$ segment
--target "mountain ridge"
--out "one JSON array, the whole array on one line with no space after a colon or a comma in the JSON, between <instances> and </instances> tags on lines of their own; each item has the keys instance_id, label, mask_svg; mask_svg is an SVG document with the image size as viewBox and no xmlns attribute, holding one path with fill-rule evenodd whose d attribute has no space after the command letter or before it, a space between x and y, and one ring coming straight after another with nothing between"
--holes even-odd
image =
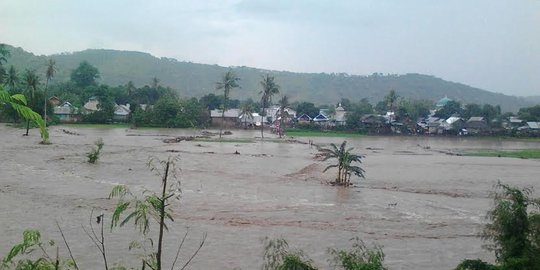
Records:
<instances>
[{"instance_id":1,"label":"mountain ridge","mask_svg":"<svg viewBox=\"0 0 540 270\"><path fill-rule=\"evenodd\" d=\"M394 74L351 75L344 73L302 73L261 69L242 66L232 68L240 79L241 88L231 92L231 97L241 99L251 98L258 99L260 89L259 82L262 75L269 73L275 76L283 94L288 95L291 101L299 100L313 102L317 104L337 103L343 98L358 100L366 98L374 104L382 99L391 89L395 89L398 95L407 98L437 100L445 96L466 103L472 103L500 105L504 111L516 111L520 108L532 105L534 100L491 92L456 82L447 81L432 75L409 73L400 75ZM6 65L14 65L20 72L25 68L37 69L38 74L44 74L45 64L48 58L55 59L58 71L52 83L69 80L70 72L78 66L80 62L87 61L99 69L101 77L99 82L115 86L125 84L130 80L138 87L149 84L154 76L160 79L160 84L175 89L181 96L198 97L211 93L220 94L215 89L215 84L229 68L217 65L195 63L164 57L159 58L145 52L104 49L88 49L82 51L49 55L36 55L21 48L6 45L11 54Z\"/></svg>"}]
</instances>

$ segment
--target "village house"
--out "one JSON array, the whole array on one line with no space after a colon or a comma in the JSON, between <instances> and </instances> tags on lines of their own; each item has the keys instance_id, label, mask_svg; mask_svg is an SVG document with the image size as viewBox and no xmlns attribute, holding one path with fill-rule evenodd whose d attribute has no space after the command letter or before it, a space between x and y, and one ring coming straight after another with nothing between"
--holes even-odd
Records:
<instances>
[{"instance_id":1,"label":"village house","mask_svg":"<svg viewBox=\"0 0 540 270\"><path fill-rule=\"evenodd\" d=\"M528 130L535 132L540 132L540 122L526 122L527 126L526 126Z\"/></svg>"},{"instance_id":2,"label":"village house","mask_svg":"<svg viewBox=\"0 0 540 270\"><path fill-rule=\"evenodd\" d=\"M227 109L223 115L223 110L218 109L212 110L210 112L211 121L212 125L217 126L221 126L223 122L223 126L228 127L234 127L238 125L239 123L240 109L235 108L235 109Z\"/></svg>"},{"instance_id":3,"label":"village house","mask_svg":"<svg viewBox=\"0 0 540 270\"><path fill-rule=\"evenodd\" d=\"M113 116L113 120L118 121L123 121L123 122L127 121L130 113L131 113L130 108L130 104L125 104L127 105L115 105L114 115Z\"/></svg>"},{"instance_id":4,"label":"village house","mask_svg":"<svg viewBox=\"0 0 540 270\"><path fill-rule=\"evenodd\" d=\"M450 134L448 133L458 134L460 133L462 128L463 128L465 123L463 119L461 117L457 116L452 116L441 122L440 126L439 126L441 130L439 133Z\"/></svg>"},{"instance_id":5,"label":"village house","mask_svg":"<svg viewBox=\"0 0 540 270\"><path fill-rule=\"evenodd\" d=\"M130 106L130 104L124 104L126 105L118 104L114 104L113 120L118 121L127 121L130 113L131 113ZM83 106L83 113L86 114L90 114L101 110L99 107L99 101L96 97L92 97L88 99L88 100ZM146 106L140 105L143 110L147 107Z\"/></svg>"},{"instance_id":6,"label":"village house","mask_svg":"<svg viewBox=\"0 0 540 270\"><path fill-rule=\"evenodd\" d=\"M59 121L62 123L70 123L79 122L81 119L78 108L77 108L71 104L72 103L65 101L62 105L53 107L53 112L54 116L58 117Z\"/></svg>"},{"instance_id":7,"label":"village house","mask_svg":"<svg viewBox=\"0 0 540 270\"><path fill-rule=\"evenodd\" d=\"M513 117L513 116L509 118L507 123L506 124L506 128L511 129L516 129L527 125L527 122L517 117Z\"/></svg>"},{"instance_id":8,"label":"village house","mask_svg":"<svg viewBox=\"0 0 540 270\"><path fill-rule=\"evenodd\" d=\"M311 123L312 119L309 115L305 114L302 114L301 116L297 118L298 124L307 124Z\"/></svg>"},{"instance_id":9,"label":"village house","mask_svg":"<svg viewBox=\"0 0 540 270\"><path fill-rule=\"evenodd\" d=\"M83 112L84 113L88 114L99 110L98 107L99 102L97 98L95 97L90 97L86 103L83 106L84 109Z\"/></svg>"},{"instance_id":10,"label":"village house","mask_svg":"<svg viewBox=\"0 0 540 270\"><path fill-rule=\"evenodd\" d=\"M60 99L61 98L55 97L57 96L53 96L48 99L49 104L51 104L53 106L58 106L62 103Z\"/></svg>"},{"instance_id":11,"label":"village house","mask_svg":"<svg viewBox=\"0 0 540 270\"><path fill-rule=\"evenodd\" d=\"M384 116L380 115L372 114L367 114L369 115L364 115L360 120L361 124L367 129L369 133L373 134L388 133L390 132L390 129L388 121Z\"/></svg>"},{"instance_id":12,"label":"village house","mask_svg":"<svg viewBox=\"0 0 540 270\"><path fill-rule=\"evenodd\" d=\"M265 109L266 117L270 119L267 120L272 123L276 121L279 117L281 114L281 109L279 105L273 105L268 108ZM286 107L285 110L289 117L296 118L296 111L293 109L289 107Z\"/></svg>"},{"instance_id":13,"label":"village house","mask_svg":"<svg viewBox=\"0 0 540 270\"><path fill-rule=\"evenodd\" d=\"M489 126L487 122L484 117L471 117L465 124L465 126L468 132L474 134L483 133L489 130Z\"/></svg>"},{"instance_id":14,"label":"village house","mask_svg":"<svg viewBox=\"0 0 540 270\"><path fill-rule=\"evenodd\" d=\"M319 114L318 115L314 117L312 121L322 127L328 127L330 123L330 119L323 110L320 110Z\"/></svg>"},{"instance_id":15,"label":"village house","mask_svg":"<svg viewBox=\"0 0 540 270\"><path fill-rule=\"evenodd\" d=\"M263 118L259 113L252 113L250 114L241 114L238 118L239 124L245 128L256 127L261 125Z\"/></svg>"}]
</instances>

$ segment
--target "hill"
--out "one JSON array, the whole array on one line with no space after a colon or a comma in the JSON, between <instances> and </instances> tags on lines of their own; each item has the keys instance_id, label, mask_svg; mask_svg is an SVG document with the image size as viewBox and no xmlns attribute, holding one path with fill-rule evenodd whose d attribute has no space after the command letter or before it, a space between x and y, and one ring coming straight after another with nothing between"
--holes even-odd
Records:
<instances>
[{"instance_id":1,"label":"hill","mask_svg":"<svg viewBox=\"0 0 540 270\"><path fill-rule=\"evenodd\" d=\"M530 106L532 101L524 98L495 93L461 84L447 81L433 76L420 74L386 75L375 73L368 76L350 75L342 73L335 74L317 73L297 73L282 71L274 71L245 67L232 67L241 80L240 84L242 88L234 91L230 97L241 99L249 98L258 99L260 89L259 82L263 74L270 73L274 75L283 93L288 95L292 101L303 100L321 104L337 103L342 97L357 100L365 98L375 103L382 99L391 89L395 89L399 96L408 98L437 100L445 96L466 103L472 103L500 105L504 111L516 111L521 107ZM38 70L40 74L44 74L45 64L50 56L57 62L58 73L53 82L69 80L70 73L81 61L87 61L98 68L101 74L100 82L111 85L123 85L131 80L138 87L148 84L154 76L160 80L160 84L176 89L181 95L199 97L209 93L216 93L215 84L229 68L221 66L178 61L170 58L157 58L147 53L99 49L91 49L73 53L65 53L48 56L37 56L20 48L8 47L11 52L7 65L13 65L19 70L30 68Z\"/></svg>"}]
</instances>

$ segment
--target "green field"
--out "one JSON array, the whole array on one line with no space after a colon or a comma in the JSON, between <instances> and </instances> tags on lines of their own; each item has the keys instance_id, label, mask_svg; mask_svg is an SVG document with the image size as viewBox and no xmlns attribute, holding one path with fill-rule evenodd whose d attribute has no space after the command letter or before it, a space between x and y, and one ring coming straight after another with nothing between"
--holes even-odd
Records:
<instances>
[{"instance_id":1,"label":"green field","mask_svg":"<svg viewBox=\"0 0 540 270\"><path fill-rule=\"evenodd\" d=\"M292 129L290 130L286 130L285 134L286 136L299 137L361 137L365 136L364 134L348 132L344 131L322 131L304 130L300 130Z\"/></svg>"},{"instance_id":2,"label":"green field","mask_svg":"<svg viewBox=\"0 0 540 270\"><path fill-rule=\"evenodd\" d=\"M509 157L513 158L534 159L540 159L540 149L532 149L510 150L492 150L486 149L484 150L478 150L466 152L464 155L466 156L470 156L493 157Z\"/></svg>"}]
</instances>

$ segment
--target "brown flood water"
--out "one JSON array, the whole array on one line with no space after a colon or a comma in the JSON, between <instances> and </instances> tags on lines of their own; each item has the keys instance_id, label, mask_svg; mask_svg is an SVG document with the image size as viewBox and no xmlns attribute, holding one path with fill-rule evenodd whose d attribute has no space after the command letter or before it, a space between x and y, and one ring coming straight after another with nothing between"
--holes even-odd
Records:
<instances>
[{"instance_id":1,"label":"brown flood water","mask_svg":"<svg viewBox=\"0 0 540 270\"><path fill-rule=\"evenodd\" d=\"M483 242L478 236L493 201L488 197L498 179L512 185L536 187L538 195L539 160L502 158L466 157L446 154L474 148L511 149L540 148L540 142L418 137L368 137L347 139L357 152L365 154L363 166L367 177L352 188L332 187L324 183L333 179L335 171L321 172L327 164L314 160L315 149L306 144L265 142L245 143L185 142L166 144L163 139L183 135L200 135L198 130L124 129L106 129L51 127L51 145L39 145L37 130L32 130L30 137L22 137L23 130L0 125L0 254L5 255L11 246L19 241L23 230L29 228L40 229L45 239L53 239L63 247L55 222L59 222L82 269L102 269L99 253L80 227L88 225L90 212L104 212L109 219L115 202L106 198L114 184L126 184L135 192L158 188L159 180L146 166L149 156L165 158L171 155L180 155L182 198L175 208L175 220L166 236L166 266L172 261L173 253L186 230L190 232L180 257L182 262L195 248L204 232L208 234L206 244L191 265L190 269L259 269L262 261L262 237L285 237L292 247L304 249L321 269L329 269L327 248L350 248L349 238L357 236L369 243L377 243L383 246L389 269L452 269L464 258L480 258L492 262L493 256L481 248ZM136 254L127 250L128 243L135 238L134 228L130 225L108 233L109 260L131 266L137 266ZM103 138L105 145L102 157L96 165L87 164L85 155L97 138ZM259 135L258 131L233 131L232 138L253 138ZM343 138L313 138L316 144L340 143ZM75 135L64 133L63 128L79 134Z\"/></svg>"}]
</instances>

